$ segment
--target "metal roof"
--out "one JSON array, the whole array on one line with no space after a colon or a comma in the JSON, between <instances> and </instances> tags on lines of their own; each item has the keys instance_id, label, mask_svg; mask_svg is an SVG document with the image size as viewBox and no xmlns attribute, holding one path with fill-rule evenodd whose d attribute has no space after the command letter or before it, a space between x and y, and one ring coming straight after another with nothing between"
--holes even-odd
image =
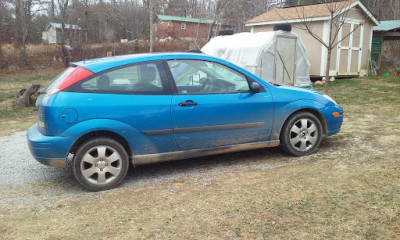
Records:
<instances>
[{"instance_id":1,"label":"metal roof","mask_svg":"<svg viewBox=\"0 0 400 240\"><path fill-rule=\"evenodd\" d=\"M65 29L71 29L69 28L76 29L82 29L77 25L75 25L65 24ZM60 23L54 23L52 22L48 25L50 25L57 29L61 29L62 28L62 24Z\"/></svg>"},{"instance_id":2,"label":"metal roof","mask_svg":"<svg viewBox=\"0 0 400 240\"><path fill-rule=\"evenodd\" d=\"M183 17L176 16L164 15L157 15L158 18L163 21L175 21L186 22L199 23L211 24L212 22L212 20L204 19L193 18Z\"/></svg>"},{"instance_id":3,"label":"metal roof","mask_svg":"<svg viewBox=\"0 0 400 240\"><path fill-rule=\"evenodd\" d=\"M389 31L400 28L400 20L391 20L389 21L383 21L379 22L382 24L373 27L373 31Z\"/></svg>"}]
</instances>

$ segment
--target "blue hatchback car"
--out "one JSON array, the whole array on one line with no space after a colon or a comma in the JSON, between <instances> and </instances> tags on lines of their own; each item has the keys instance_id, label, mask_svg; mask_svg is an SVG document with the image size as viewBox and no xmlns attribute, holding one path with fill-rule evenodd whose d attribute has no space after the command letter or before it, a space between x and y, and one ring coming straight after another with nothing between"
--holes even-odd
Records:
<instances>
[{"instance_id":1,"label":"blue hatchback car","mask_svg":"<svg viewBox=\"0 0 400 240\"><path fill-rule=\"evenodd\" d=\"M343 110L328 96L318 92L301 88L272 85L236 65L220 59L201 54L179 53L129 55L82 61L74 63L68 69L53 80L37 100L38 112L38 122L29 129L27 136L31 153L42 164L57 167L67 167L67 155L73 155L71 164L74 176L81 185L93 191L110 189L121 183L127 172L130 162L135 165L269 147L279 146L290 155L303 156L315 151L324 135L328 136L339 133L343 118Z\"/></svg>"}]
</instances>

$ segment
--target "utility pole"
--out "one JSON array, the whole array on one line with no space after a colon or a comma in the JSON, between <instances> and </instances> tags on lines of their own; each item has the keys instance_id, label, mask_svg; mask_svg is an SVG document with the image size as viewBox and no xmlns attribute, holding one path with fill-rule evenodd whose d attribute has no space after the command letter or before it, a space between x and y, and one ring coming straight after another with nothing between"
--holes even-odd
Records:
<instances>
[{"instance_id":1,"label":"utility pole","mask_svg":"<svg viewBox=\"0 0 400 240\"><path fill-rule=\"evenodd\" d=\"M153 0L149 0L149 3L150 7L149 5L150 17L150 53L154 52L153 51Z\"/></svg>"}]
</instances>

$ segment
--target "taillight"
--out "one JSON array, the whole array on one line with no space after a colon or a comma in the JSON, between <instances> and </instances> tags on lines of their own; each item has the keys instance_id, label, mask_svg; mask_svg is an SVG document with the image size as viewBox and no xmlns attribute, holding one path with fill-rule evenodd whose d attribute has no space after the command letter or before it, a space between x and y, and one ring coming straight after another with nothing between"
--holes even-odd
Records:
<instances>
[{"instance_id":1,"label":"taillight","mask_svg":"<svg viewBox=\"0 0 400 240\"><path fill-rule=\"evenodd\" d=\"M94 74L94 73L84 68L78 66L59 83L54 89L54 90L49 93L49 95L52 95L65 89L81 80L90 76Z\"/></svg>"}]
</instances>

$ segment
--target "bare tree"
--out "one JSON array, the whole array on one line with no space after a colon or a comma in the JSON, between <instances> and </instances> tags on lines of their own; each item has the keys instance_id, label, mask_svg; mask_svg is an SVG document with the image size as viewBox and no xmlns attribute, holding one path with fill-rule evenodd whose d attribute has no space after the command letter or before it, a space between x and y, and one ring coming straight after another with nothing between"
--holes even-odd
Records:
<instances>
[{"instance_id":1,"label":"bare tree","mask_svg":"<svg viewBox=\"0 0 400 240\"><path fill-rule=\"evenodd\" d=\"M34 23L33 22L34 16L43 10L43 6L41 0L14 0L11 2L14 6L15 12L15 32L16 38L15 40L17 45L22 46L22 58L24 65L28 65L27 56L27 45L32 35L32 31Z\"/></svg>"},{"instance_id":2,"label":"bare tree","mask_svg":"<svg viewBox=\"0 0 400 240\"><path fill-rule=\"evenodd\" d=\"M50 0L52 1L49 1L50 7L49 6L50 11L50 15L51 19L54 19L55 17L55 4L54 0Z\"/></svg>"},{"instance_id":3,"label":"bare tree","mask_svg":"<svg viewBox=\"0 0 400 240\"><path fill-rule=\"evenodd\" d=\"M29 32L29 26L31 23L32 16L31 13L32 4L32 0L26 0L28 1L20 0L16 0L15 4L16 8L15 6L16 14L15 12L17 27L16 31L17 33L17 43L19 43L23 45L22 57L24 65L28 65L27 56L27 49L26 45L28 40Z\"/></svg>"},{"instance_id":4,"label":"bare tree","mask_svg":"<svg viewBox=\"0 0 400 240\"><path fill-rule=\"evenodd\" d=\"M282 6L281 0L254 0L250 1L244 0L232 0L229 6L224 10L223 17L233 28L237 32L241 32L245 31L245 22L249 19L251 19L259 15L272 9L277 7Z\"/></svg>"},{"instance_id":5,"label":"bare tree","mask_svg":"<svg viewBox=\"0 0 400 240\"><path fill-rule=\"evenodd\" d=\"M220 18L223 14L223 12L227 6L231 3L233 3L228 0L215 0L214 7L212 11L212 22L210 25L208 35L208 41L212 38L213 34L214 27L216 24L218 19L219 21L220 19Z\"/></svg>"},{"instance_id":6,"label":"bare tree","mask_svg":"<svg viewBox=\"0 0 400 240\"><path fill-rule=\"evenodd\" d=\"M398 0L389 0L389 4L391 11L392 9L393 15L393 19L398 19L400 16L400 1Z\"/></svg>"},{"instance_id":7,"label":"bare tree","mask_svg":"<svg viewBox=\"0 0 400 240\"><path fill-rule=\"evenodd\" d=\"M60 11L61 21L61 48L63 56L63 61L65 66L68 67L71 60L70 50L66 45L66 24L68 15L67 13L69 4L69 0L57 0L58 2L58 6ZM69 24L69 28L72 28L72 26L73 25Z\"/></svg>"},{"instance_id":8,"label":"bare tree","mask_svg":"<svg viewBox=\"0 0 400 240\"><path fill-rule=\"evenodd\" d=\"M4 19L6 15L6 11L7 11L5 4L3 1L0 1L0 69L3 65L3 51L2 53L3 38L4 32L3 34L3 29L5 29L4 24L5 26L5 19Z\"/></svg>"},{"instance_id":9,"label":"bare tree","mask_svg":"<svg viewBox=\"0 0 400 240\"><path fill-rule=\"evenodd\" d=\"M154 12L154 8L153 1L151 0L149 0L149 13L150 11L149 18L150 34L150 48L149 50L151 54L153 51L154 38L153 34L153 30Z\"/></svg>"}]
</instances>

